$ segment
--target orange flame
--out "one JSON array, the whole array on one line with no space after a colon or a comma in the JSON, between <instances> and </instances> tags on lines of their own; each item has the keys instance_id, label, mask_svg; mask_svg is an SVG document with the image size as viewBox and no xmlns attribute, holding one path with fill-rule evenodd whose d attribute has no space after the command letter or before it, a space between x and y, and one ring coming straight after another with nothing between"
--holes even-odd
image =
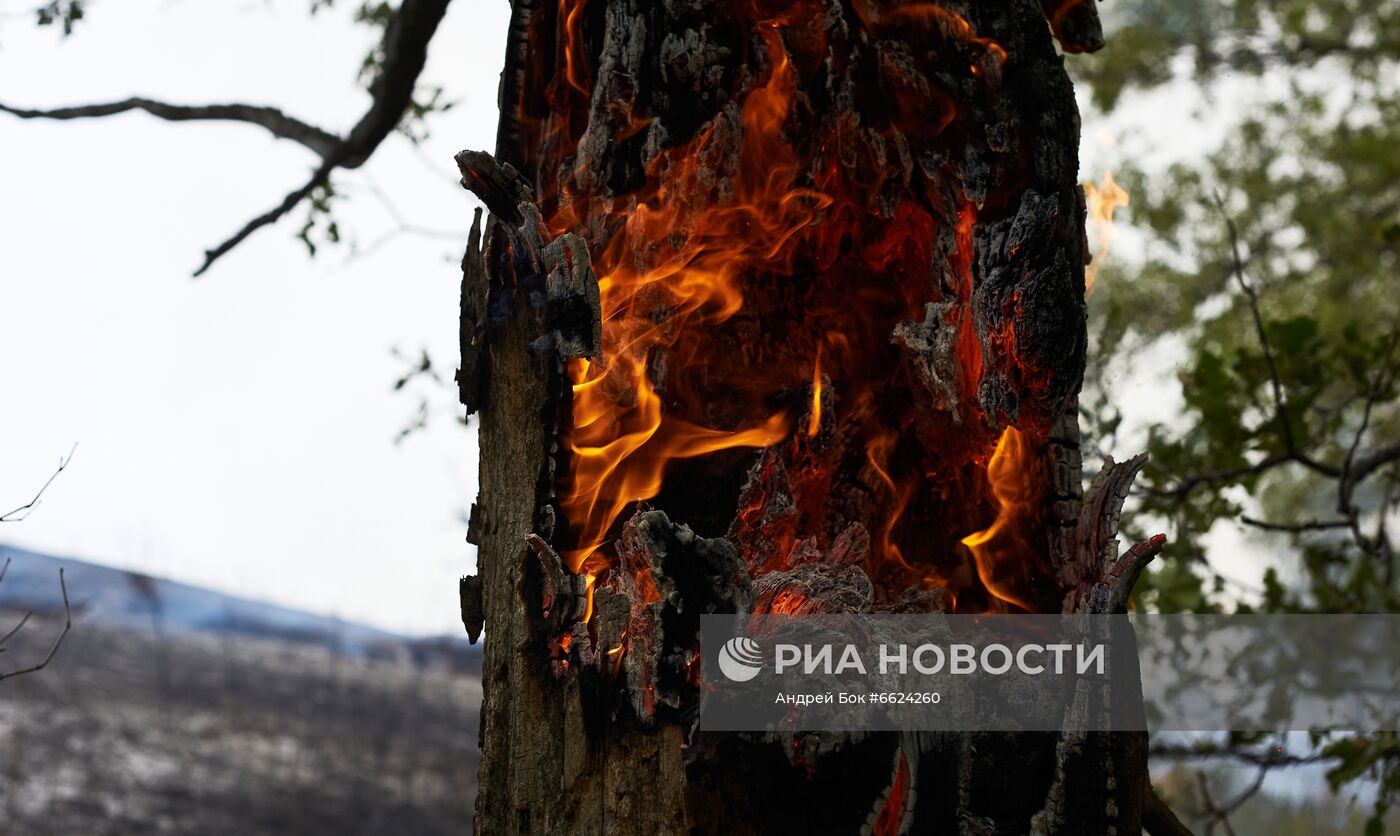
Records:
<instances>
[{"instance_id":1,"label":"orange flame","mask_svg":"<svg viewBox=\"0 0 1400 836\"><path fill-rule=\"evenodd\" d=\"M1098 274L1109 252L1111 242L1117 233L1113 220L1115 209L1130 205L1130 196L1114 179L1111 172L1106 171L1102 182L1099 186L1091 182L1084 183L1089 228L1096 231L1099 247L1086 271L1086 294L1091 293Z\"/></svg>"},{"instance_id":2,"label":"orange flame","mask_svg":"<svg viewBox=\"0 0 1400 836\"><path fill-rule=\"evenodd\" d=\"M564 77L571 88L585 95L590 94L580 79L579 64L583 53L579 23L579 19L587 0L576 0L571 5L569 0L559 0L559 18L564 21L563 49L564 53Z\"/></svg>"},{"instance_id":3,"label":"orange flame","mask_svg":"<svg viewBox=\"0 0 1400 836\"><path fill-rule=\"evenodd\" d=\"M960 15L933 3L912 3L895 8L887 13L887 20L902 22L908 20L931 23L939 28L946 37L962 41L985 49L993 58L999 66L1005 62L1007 54L1004 48L990 38L978 36L969 22Z\"/></svg>"},{"instance_id":4,"label":"orange flame","mask_svg":"<svg viewBox=\"0 0 1400 836\"><path fill-rule=\"evenodd\" d=\"M973 325L972 316L974 285L972 273L973 244L972 230L976 220L976 209L969 201L962 208L958 215L956 234L957 249L954 255L955 269L963 281L963 299L960 307L962 319L958 333L958 347L959 367L964 377L962 383L963 391L975 392L983 366L982 348Z\"/></svg>"},{"instance_id":5,"label":"orange flame","mask_svg":"<svg viewBox=\"0 0 1400 836\"><path fill-rule=\"evenodd\" d=\"M560 503L568 519L579 527L578 547L564 555L569 568L577 572L606 541L610 528L629 505L658 495L667 462L737 447L764 447L782 440L791 429L787 415L778 412L743 430L708 429L667 414L652 376L654 360L676 345L681 334L726 321L743 307L739 278L746 272L787 262L796 232L813 222L832 201L818 191L793 187L799 166L782 132L794 88L794 72L774 26L762 29L772 67L767 82L748 93L741 110L744 136L734 204L726 206L701 205L692 210L685 199L710 192L699 184L699 166L715 129L713 125L687 145L656 157L655 194L634 208L596 261L604 324L602 360L573 362L573 428L569 441L574 463L572 484Z\"/></svg>"},{"instance_id":6,"label":"orange flame","mask_svg":"<svg viewBox=\"0 0 1400 836\"><path fill-rule=\"evenodd\" d=\"M546 223L551 233L577 232L589 240L600 293L603 329L601 357L571 360L570 465L559 506L568 525L565 564L587 578L588 621L595 584L617 568L609 541L621 516L636 504L660 496L669 462L735 448L757 448L793 442L769 453L760 481L773 478L774 490L747 498L737 518L765 537L751 572L771 571L791 559L795 549L825 550L840 523L861 522L869 534L869 572L948 589L948 601L984 601L979 594L960 599L940 567L951 567L966 586L974 583L957 537L980 524L987 499L997 512L990 527L962 539L995 606L1027 609L1025 521L1034 519L1034 443L1013 429L1006 429L987 463L986 477L968 465L981 462L990 431L975 400L986 360L972 315L977 205L888 198L891 175L877 167L859 170L844 155L859 126L832 122L818 136L787 136L789 120L808 106L797 100L798 70L827 49L813 42L818 4L789 5L789 17L811 13L801 21L771 19L753 24L764 51L736 65L760 68L737 108L717 114L689 141L651 155L643 184L622 195L578 183L589 171L552 165L542 172L539 193L559 202ZM959 421L971 440L955 452L933 451L919 406L907 397L906 371L888 336L897 322L920 320L930 302L954 302L946 324L957 330ZM590 78L582 23L585 0L558 0L560 59L550 92L553 111L541 128L546 159L570 159L555 152L579 145ZM967 56L980 85L994 84L1007 53L959 16L931 3L852 0L865 26L921 26ZM795 328L781 338L745 345L753 371L713 360L715 333L742 337L749 315L760 320L788 286L769 292L779 277L790 282L802 316L823 332ZM955 119L955 100L937 89L890 92L901 109L897 125L928 143ZM650 117L615 114L614 141L646 131ZM811 373L811 403L805 426L795 425L800 387ZM772 604L772 612L796 612L808 603L802 595L784 592ZM634 575L643 601L660 600L649 570ZM792 511L765 520L765 496L783 496ZM857 501L840 493L852 478L866 482L872 496ZM934 243L947 226L956 234L954 251L940 256ZM929 263L951 280L929 291ZM940 525L937 541L913 536L924 525ZM709 409L713 384L726 395L722 408ZM831 444L801 443L820 434L825 420ZM605 655L626 655L620 643Z\"/></svg>"},{"instance_id":7,"label":"orange flame","mask_svg":"<svg viewBox=\"0 0 1400 836\"><path fill-rule=\"evenodd\" d=\"M1016 580L1023 580L1034 561L1035 552L1017 535L1027 517L1034 514L1039 499L1033 475L1036 452L1028 436L1009 426L1003 432L987 465L987 474L992 495L998 510L995 520L988 528L965 537L961 541L973 555L978 576L984 587L998 600L1024 611L1033 612L1033 605L1022 597L1022 591L1014 588Z\"/></svg>"},{"instance_id":8,"label":"orange flame","mask_svg":"<svg viewBox=\"0 0 1400 836\"><path fill-rule=\"evenodd\" d=\"M815 437L821 429L822 389L821 364L821 346L819 342L814 365L812 384L812 404L808 427L806 433L808 437Z\"/></svg>"},{"instance_id":9,"label":"orange flame","mask_svg":"<svg viewBox=\"0 0 1400 836\"><path fill-rule=\"evenodd\" d=\"M913 496L917 486L913 480L908 480L902 485L896 483L887 470L888 460L898 439L895 433L886 433L871 439L866 448L867 460L883 484L894 497L893 506L880 532L879 546L881 554L901 565L908 566L894 536L895 528Z\"/></svg>"}]
</instances>

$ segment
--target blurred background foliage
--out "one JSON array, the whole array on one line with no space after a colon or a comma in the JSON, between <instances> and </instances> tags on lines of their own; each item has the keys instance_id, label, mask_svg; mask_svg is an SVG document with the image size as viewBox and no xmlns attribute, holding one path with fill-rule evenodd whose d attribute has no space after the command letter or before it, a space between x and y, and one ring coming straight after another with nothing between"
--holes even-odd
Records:
<instances>
[{"instance_id":1,"label":"blurred background foliage","mask_svg":"<svg viewBox=\"0 0 1400 836\"><path fill-rule=\"evenodd\" d=\"M1135 607L1157 612L1395 612L1400 608L1392 534L1400 491L1400 350L1400 277L1396 277L1400 229L1400 3L1359 0L1116 0L1103 6L1109 31L1104 51L1068 62L1087 96L1086 123L1111 120L1143 97L1178 86L1197 102L1198 122L1224 132L1209 150L1163 167L1146 158L1122 160L1113 173L1132 198L1128 225L1143 243L1140 257L1108 261L1090 297L1091 363L1082 400L1086 440L1128 453L1144 445L1151 456L1126 519L1130 539L1165 530L1171 541L1162 561L1138 584ZM1301 757L1326 766L1333 787L1358 787L1371 805L1364 832L1383 833L1386 809L1400 797L1400 748L1394 734L1314 734ZM1135 365L1165 354L1181 357L1179 403L1163 385L1131 396L1121 386ZM1198 744L1226 757L1285 760L1275 739L1238 737ZM1146 427L1125 427L1125 397L1148 397Z\"/></svg>"}]
</instances>

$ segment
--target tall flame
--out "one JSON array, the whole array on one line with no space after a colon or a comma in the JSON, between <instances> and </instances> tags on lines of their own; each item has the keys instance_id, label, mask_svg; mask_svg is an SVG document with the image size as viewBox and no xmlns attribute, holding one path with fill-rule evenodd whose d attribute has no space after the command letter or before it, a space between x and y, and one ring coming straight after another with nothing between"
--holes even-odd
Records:
<instances>
[{"instance_id":1,"label":"tall flame","mask_svg":"<svg viewBox=\"0 0 1400 836\"><path fill-rule=\"evenodd\" d=\"M991 492L997 508L996 518L988 528L965 537L961 541L973 555L977 574L984 587L1003 604L1028 612L1036 611L1034 606L1016 586L1027 577L1036 553L1017 534L1024 527L1016 525L1035 513L1039 497L1033 476L1036 451L1026 435L1009 426L1003 432L987 465L987 474Z\"/></svg>"},{"instance_id":2,"label":"tall flame","mask_svg":"<svg viewBox=\"0 0 1400 836\"><path fill-rule=\"evenodd\" d=\"M653 362L667 350L678 348L681 337L728 320L744 305L739 278L754 269L778 267L790 260L795 233L813 222L832 201L820 192L794 186L799 166L782 130L794 88L794 72L773 23L762 30L771 67L767 81L747 94L741 111L744 136L733 204L691 206L686 200L710 192L699 183L699 161L704 158L714 132L713 125L687 145L658 156L652 166L667 169L650 197L637 205L596 261L603 316L603 360L573 362L573 428L568 442L574 457L573 481L561 503L567 518L578 527L577 547L564 555L571 569L578 572L605 541L611 527L629 504L658 495L667 462L737 447L763 447L785 438L792 423L785 413L771 414L746 429L721 430L702 427L666 413L654 379Z\"/></svg>"},{"instance_id":3,"label":"tall flame","mask_svg":"<svg viewBox=\"0 0 1400 836\"><path fill-rule=\"evenodd\" d=\"M570 87L586 96L589 92L580 77L579 66L582 52L580 32L580 17L587 0L577 0L570 5L570 0L559 0L559 18L564 21L563 49L564 53L564 77Z\"/></svg>"},{"instance_id":4,"label":"tall flame","mask_svg":"<svg viewBox=\"0 0 1400 836\"><path fill-rule=\"evenodd\" d=\"M1102 183L1097 185L1091 181L1084 184L1089 229L1094 230L1098 240L1099 247L1086 271L1086 294L1091 293L1096 279L1109 253L1110 245L1117 233L1113 220L1115 210L1130 205L1130 196L1114 179L1111 172L1105 171Z\"/></svg>"}]
</instances>

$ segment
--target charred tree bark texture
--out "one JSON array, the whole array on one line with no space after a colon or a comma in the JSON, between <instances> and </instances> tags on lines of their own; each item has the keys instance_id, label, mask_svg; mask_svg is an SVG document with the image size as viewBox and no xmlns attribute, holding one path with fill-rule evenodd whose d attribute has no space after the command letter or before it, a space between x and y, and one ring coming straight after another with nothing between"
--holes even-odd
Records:
<instances>
[{"instance_id":1,"label":"charred tree bark texture","mask_svg":"<svg viewBox=\"0 0 1400 836\"><path fill-rule=\"evenodd\" d=\"M502 120L495 154L460 153L463 182L491 211L475 224L463 267L461 399L481 416L481 495L470 516L481 571L462 583L462 613L470 635L486 634L478 833L1139 833L1145 797L1145 748L1139 734L709 734L696 731L698 617L705 612L1115 612L1161 539L1118 553L1116 516L1140 460L1106 466L1084 496L1074 402L1085 370L1084 205L1077 179L1078 114L1060 53L1098 48L1102 37L1091 1L953 0L939 5L888 0L515 0L501 89Z\"/></svg>"}]
</instances>

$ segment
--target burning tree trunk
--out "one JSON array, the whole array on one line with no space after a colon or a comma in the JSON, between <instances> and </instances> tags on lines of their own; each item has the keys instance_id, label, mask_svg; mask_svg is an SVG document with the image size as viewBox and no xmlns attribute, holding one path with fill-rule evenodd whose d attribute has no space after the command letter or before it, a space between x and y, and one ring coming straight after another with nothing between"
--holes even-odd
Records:
<instances>
[{"instance_id":1,"label":"burning tree trunk","mask_svg":"<svg viewBox=\"0 0 1400 836\"><path fill-rule=\"evenodd\" d=\"M492 212L483 233L477 221L463 269L461 397L481 418L481 496L471 516L481 575L463 580L463 618L473 638L487 628L478 831L485 833L823 832L1138 833L1146 781L1139 735L713 734L696 732L696 629L701 612L1103 612L1122 607L1128 587L1161 541L1116 554L1117 508L1140 461L1106 468L1082 499L1075 401L1084 370L1084 203L1076 182L1078 121L1071 87L1050 33L1071 53L1100 45L1093 5L1079 0L901 3L890 0L515 0L502 88L497 154L461 153L463 180Z\"/></svg>"}]
</instances>

